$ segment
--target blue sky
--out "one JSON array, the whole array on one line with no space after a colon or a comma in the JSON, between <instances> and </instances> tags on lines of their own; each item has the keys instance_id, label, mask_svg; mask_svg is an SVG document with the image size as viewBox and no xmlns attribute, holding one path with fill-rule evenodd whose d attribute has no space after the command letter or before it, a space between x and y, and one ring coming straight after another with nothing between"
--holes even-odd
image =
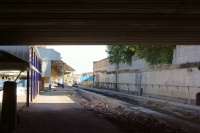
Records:
<instances>
[{"instance_id":1,"label":"blue sky","mask_svg":"<svg viewBox=\"0 0 200 133\"><path fill-rule=\"evenodd\" d=\"M73 67L76 71L75 73L92 72L93 68L93 61L96 61L107 57L107 53L105 52L106 48L106 45L64 45L66 46L62 45L58 46L59 45L55 46L48 46L48 48L52 48L61 53L62 59L64 61L69 65Z\"/></svg>"}]
</instances>

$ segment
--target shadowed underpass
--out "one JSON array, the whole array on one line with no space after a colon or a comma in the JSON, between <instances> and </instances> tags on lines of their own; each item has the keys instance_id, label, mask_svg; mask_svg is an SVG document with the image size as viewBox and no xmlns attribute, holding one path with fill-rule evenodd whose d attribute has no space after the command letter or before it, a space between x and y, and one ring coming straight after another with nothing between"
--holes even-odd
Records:
<instances>
[{"instance_id":1,"label":"shadowed underpass","mask_svg":"<svg viewBox=\"0 0 200 133\"><path fill-rule=\"evenodd\" d=\"M155 133L159 132L166 133L199 133L200 128L198 123L194 119L190 120L184 119L163 111L159 111L150 107L146 107L135 103L127 102L117 99L112 96L106 96L102 93L103 94L98 94L98 92L90 92L90 90L86 91L85 89L70 87L66 87L64 88L55 88L51 90L42 91L30 105L30 107L18 110L18 116L16 128L15 133L79 133L146 133ZM172 112L175 114L182 113L177 110Z\"/></svg>"},{"instance_id":2,"label":"shadowed underpass","mask_svg":"<svg viewBox=\"0 0 200 133\"><path fill-rule=\"evenodd\" d=\"M193 122L189 121L182 120L176 117L140 106L135 104L131 104L109 97L93 93L78 88L68 87L63 88L57 88L53 90L49 91L41 92L39 96L31 103L29 108L25 108L18 112L18 122L16 130L16 133L41 133L45 132L50 133L67 133L65 132L74 133L113 133L154 133L162 131L162 133L190 133L188 132L198 133L199 129L198 124L194 124Z\"/></svg>"},{"instance_id":3,"label":"shadowed underpass","mask_svg":"<svg viewBox=\"0 0 200 133\"><path fill-rule=\"evenodd\" d=\"M73 90L66 89L65 91L60 90L49 92L44 92L40 94L37 98L30 106L30 107L19 112L19 119L17 128L16 133L45 133L43 132L50 133L57 133L55 132L64 133L76 133L80 132L84 133L108 133L113 132L118 133L122 133L121 129L120 129L115 125L102 117L100 117L93 112L92 111L88 111L81 107L77 102L70 98L70 95L73 95Z\"/></svg>"}]
</instances>

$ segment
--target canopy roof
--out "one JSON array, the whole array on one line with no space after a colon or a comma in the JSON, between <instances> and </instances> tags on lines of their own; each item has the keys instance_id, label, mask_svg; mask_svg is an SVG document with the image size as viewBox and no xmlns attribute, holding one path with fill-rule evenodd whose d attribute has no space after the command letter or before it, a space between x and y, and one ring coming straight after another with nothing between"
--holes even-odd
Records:
<instances>
[{"instance_id":1,"label":"canopy roof","mask_svg":"<svg viewBox=\"0 0 200 133\"><path fill-rule=\"evenodd\" d=\"M53 61L52 62L52 66L57 69L58 72L62 73L63 71L63 64L64 66L64 72L72 71L71 72L75 71L75 69L74 69L70 66L61 60L55 60Z\"/></svg>"},{"instance_id":2,"label":"canopy roof","mask_svg":"<svg viewBox=\"0 0 200 133\"><path fill-rule=\"evenodd\" d=\"M28 62L25 61L15 56L4 51L0 50L0 70L27 70L25 69L29 66Z\"/></svg>"}]
</instances>

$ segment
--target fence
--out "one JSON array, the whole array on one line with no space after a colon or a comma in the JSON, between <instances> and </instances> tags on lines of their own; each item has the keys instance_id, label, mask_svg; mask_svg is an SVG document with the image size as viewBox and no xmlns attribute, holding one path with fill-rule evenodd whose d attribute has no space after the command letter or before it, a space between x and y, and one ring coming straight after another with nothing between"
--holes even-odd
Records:
<instances>
[{"instance_id":1,"label":"fence","mask_svg":"<svg viewBox=\"0 0 200 133\"><path fill-rule=\"evenodd\" d=\"M192 104L196 103L195 98L196 100L198 99L198 95L200 91L200 86L190 86L178 85L174 85L164 84L166 85L160 84L139 84L125 83L121 83L103 82L95 82L94 85L94 87L98 88L102 88L112 90L126 93L131 94L140 95L140 96L144 95L148 95L154 97L166 99L170 100L174 100L186 103ZM117 89L116 87L117 85Z\"/></svg>"},{"instance_id":2,"label":"fence","mask_svg":"<svg viewBox=\"0 0 200 133\"><path fill-rule=\"evenodd\" d=\"M134 84L126 83L119 83L105 82L95 82L94 85L94 87L98 88L102 88L107 89L118 91L123 91L129 93L135 93L135 91L131 91L131 89L133 85ZM135 85L133 86L137 86L139 85ZM123 88L125 89L120 89Z\"/></svg>"}]
</instances>

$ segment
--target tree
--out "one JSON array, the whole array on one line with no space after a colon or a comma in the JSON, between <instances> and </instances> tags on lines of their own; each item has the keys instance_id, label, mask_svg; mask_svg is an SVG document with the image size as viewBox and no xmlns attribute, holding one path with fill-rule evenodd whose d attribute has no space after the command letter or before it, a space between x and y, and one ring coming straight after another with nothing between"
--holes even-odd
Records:
<instances>
[{"instance_id":1,"label":"tree","mask_svg":"<svg viewBox=\"0 0 200 133\"><path fill-rule=\"evenodd\" d=\"M136 50L135 55L146 60L146 61L152 65L161 64L171 64L172 62L173 56L173 52L174 46L168 45L170 46L163 46L152 45L148 46L130 46L132 47L136 47Z\"/></svg>"},{"instance_id":2,"label":"tree","mask_svg":"<svg viewBox=\"0 0 200 133\"><path fill-rule=\"evenodd\" d=\"M112 64L116 64L115 79L116 77L115 81L116 80L115 88L118 89L118 81L119 65L121 63L131 63L131 59L134 52L134 50L133 52L129 46L117 45L110 45L107 47L107 51L110 63Z\"/></svg>"},{"instance_id":3,"label":"tree","mask_svg":"<svg viewBox=\"0 0 200 133\"><path fill-rule=\"evenodd\" d=\"M126 63L130 64L132 60L132 56L136 56L140 58L145 59L148 63L152 65L161 64L170 64L172 63L173 53L174 46L167 46L163 47L155 45L147 45L149 46L141 45L109 45L107 49L108 56L110 63L115 64L116 64L116 70L115 74L116 80L115 88L118 89L118 84L117 86L118 81L119 65L121 63Z\"/></svg>"},{"instance_id":4,"label":"tree","mask_svg":"<svg viewBox=\"0 0 200 133\"><path fill-rule=\"evenodd\" d=\"M117 64L122 63L131 63L131 59L133 54L134 54L134 51L130 46L126 45L128 46L118 45L108 45L107 50L108 55L109 59L109 60L112 64L115 63Z\"/></svg>"},{"instance_id":5,"label":"tree","mask_svg":"<svg viewBox=\"0 0 200 133\"><path fill-rule=\"evenodd\" d=\"M170 64L172 63L173 53L174 46L168 45L170 46L163 46L163 47L155 45L147 45L149 46L141 45L110 45L112 46L108 46L108 50L107 50L109 57L111 63L117 63L115 64L124 63L131 63L131 58L133 55L146 60L149 64L153 65L160 64Z\"/></svg>"}]
</instances>

